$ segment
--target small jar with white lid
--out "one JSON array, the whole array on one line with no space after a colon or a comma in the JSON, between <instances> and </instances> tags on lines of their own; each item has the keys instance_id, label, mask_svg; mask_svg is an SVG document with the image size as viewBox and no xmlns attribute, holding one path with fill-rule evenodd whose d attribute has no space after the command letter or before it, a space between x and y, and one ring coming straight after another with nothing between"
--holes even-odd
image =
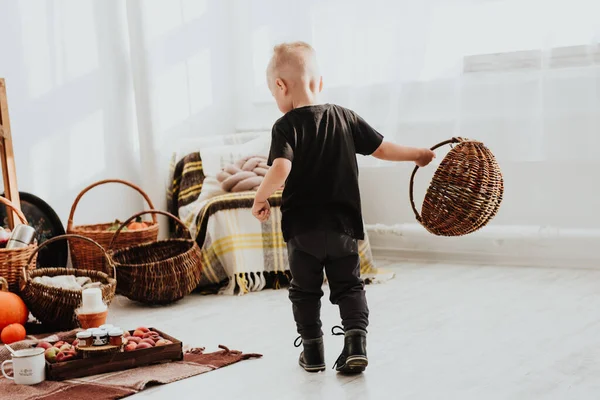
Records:
<instances>
[{"instance_id":1,"label":"small jar with white lid","mask_svg":"<svg viewBox=\"0 0 600 400\"><path fill-rule=\"evenodd\" d=\"M97 328L99 329L95 329L92 331L93 345L96 346L102 346L108 344L108 334L105 330L101 329Z\"/></svg>"},{"instance_id":2,"label":"small jar with white lid","mask_svg":"<svg viewBox=\"0 0 600 400\"><path fill-rule=\"evenodd\" d=\"M120 347L123 345L123 330L119 328L114 328L109 331L108 336L109 334L109 344L113 346Z\"/></svg>"},{"instance_id":3,"label":"small jar with white lid","mask_svg":"<svg viewBox=\"0 0 600 400\"><path fill-rule=\"evenodd\" d=\"M93 341L92 332L90 331L81 331L83 332L78 332L76 335L78 342L78 346L81 347L89 347L93 345Z\"/></svg>"}]
</instances>

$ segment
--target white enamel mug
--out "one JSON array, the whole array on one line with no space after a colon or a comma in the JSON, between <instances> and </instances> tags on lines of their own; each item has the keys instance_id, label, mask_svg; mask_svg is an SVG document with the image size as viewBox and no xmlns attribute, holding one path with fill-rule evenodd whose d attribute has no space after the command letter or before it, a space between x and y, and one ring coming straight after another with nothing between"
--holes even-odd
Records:
<instances>
[{"instance_id":1,"label":"white enamel mug","mask_svg":"<svg viewBox=\"0 0 600 400\"><path fill-rule=\"evenodd\" d=\"M34 385L44 381L45 379L45 365L44 348L33 348L29 349L17 350L10 360L6 360L2 363L0 368L4 376L8 379L14 380L16 384L25 385ZM5 370L5 365L12 364L13 368L13 376L9 376Z\"/></svg>"}]
</instances>

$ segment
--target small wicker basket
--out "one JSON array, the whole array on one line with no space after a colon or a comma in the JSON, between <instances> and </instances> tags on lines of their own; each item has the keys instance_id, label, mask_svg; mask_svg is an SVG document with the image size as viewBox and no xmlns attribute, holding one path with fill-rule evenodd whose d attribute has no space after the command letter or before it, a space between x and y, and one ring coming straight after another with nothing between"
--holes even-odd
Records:
<instances>
[{"instance_id":1,"label":"small wicker basket","mask_svg":"<svg viewBox=\"0 0 600 400\"><path fill-rule=\"evenodd\" d=\"M77 206L83 195L93 188L97 186L109 183L119 183L131 187L142 195L148 204L150 209L154 209L153 203L149 197L141 188L134 184L123 180L115 179L107 179L95 183L87 187L81 191L73 203L70 213L67 226L67 234L77 234L91 238L106 249L111 242L115 232L108 230L114 223L102 223L98 224L74 226L73 221L74 216ZM88 243L76 242L70 242L71 261L74 267L81 268L88 270L93 270L104 271L104 260L102 254L99 254L96 248ZM158 236L159 227L155 215L147 228L129 231L125 231L119 236L119 240L113 245L115 249L156 241Z\"/></svg>"},{"instance_id":2,"label":"small wicker basket","mask_svg":"<svg viewBox=\"0 0 600 400\"><path fill-rule=\"evenodd\" d=\"M41 244L29 258L29 264L33 261L35 254L43 247L59 240L77 240L86 241L97 248L104 255L107 268L113 277L104 272L92 270L85 270L69 268L39 268L33 271L29 271L23 266L20 284L21 290L20 295L33 316L43 324L59 330L68 330L80 326L75 310L81 306L82 298L82 291L52 287L33 281L37 277L48 276L71 275L88 277L97 282L101 282L102 300L108 305L114 297L116 289L115 270L113 265L104 248L91 239L78 235L68 234L52 238Z\"/></svg>"},{"instance_id":3,"label":"small wicker basket","mask_svg":"<svg viewBox=\"0 0 600 400\"><path fill-rule=\"evenodd\" d=\"M150 210L141 212L133 216L123 223L116 233L113 240L116 241L122 228L139 216L150 213L164 215L176 221L190 238L172 238L155 242L138 245L112 251L112 243L109 247L109 254L115 266L118 279L117 292L133 300L148 304L167 304L178 300L189 294L196 288L200 281L202 268L200 249L183 222L170 213L156 210Z\"/></svg>"},{"instance_id":4,"label":"small wicker basket","mask_svg":"<svg viewBox=\"0 0 600 400\"><path fill-rule=\"evenodd\" d=\"M11 249L0 249L0 276L4 277L7 280L9 291L18 293L19 287L19 279L21 275L22 267L29 265L28 260L32 254L37 254L36 250L37 246L37 241L35 241L27 247ZM3 197L0 197L0 203L13 210L17 215L21 223L27 225L28 223L23 213L15 207L13 203ZM31 269L35 269L35 258L29 267Z\"/></svg>"},{"instance_id":5,"label":"small wicker basket","mask_svg":"<svg viewBox=\"0 0 600 400\"><path fill-rule=\"evenodd\" d=\"M473 232L485 226L497 213L503 197L504 188L502 174L496 159L489 149L482 142L460 138L453 138L433 146L431 151L448 144L456 144L444 158L435 173L425 196L420 216L415 205L413 192L415 175L419 167L415 167L411 175L409 192L411 204L417 220L431 233L441 236L462 236Z\"/></svg>"}]
</instances>

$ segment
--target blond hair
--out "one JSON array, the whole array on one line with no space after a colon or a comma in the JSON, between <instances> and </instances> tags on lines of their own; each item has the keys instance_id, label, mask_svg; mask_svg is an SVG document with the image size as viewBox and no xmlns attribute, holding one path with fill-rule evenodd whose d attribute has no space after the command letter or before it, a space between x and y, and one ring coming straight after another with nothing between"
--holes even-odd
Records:
<instances>
[{"instance_id":1,"label":"blond hair","mask_svg":"<svg viewBox=\"0 0 600 400\"><path fill-rule=\"evenodd\" d=\"M300 41L284 43L275 46L273 50L273 55L267 67L267 80L270 86L278 77L290 84L306 82L310 83L315 80L320 79L320 76L316 59L316 53L312 46L307 43Z\"/></svg>"}]
</instances>

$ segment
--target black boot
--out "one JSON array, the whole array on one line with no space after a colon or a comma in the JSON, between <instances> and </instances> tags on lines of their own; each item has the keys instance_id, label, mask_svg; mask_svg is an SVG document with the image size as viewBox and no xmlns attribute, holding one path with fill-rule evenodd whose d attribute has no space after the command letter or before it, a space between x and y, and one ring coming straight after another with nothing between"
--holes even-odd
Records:
<instances>
[{"instance_id":1,"label":"black boot","mask_svg":"<svg viewBox=\"0 0 600 400\"><path fill-rule=\"evenodd\" d=\"M368 365L368 361L366 349L366 331L359 329L353 329L349 330L344 333L336 333L332 328L332 334L337 335L344 334L344 347L334 366L337 371L342 373L351 374L360 373L364 371Z\"/></svg>"},{"instance_id":2,"label":"black boot","mask_svg":"<svg viewBox=\"0 0 600 400\"><path fill-rule=\"evenodd\" d=\"M314 339L303 339L299 336L294 343L295 347L299 347L302 343L304 349L299 358L299 365L308 372L317 372L324 371L326 367L325 363L323 339L322 337Z\"/></svg>"}]
</instances>

